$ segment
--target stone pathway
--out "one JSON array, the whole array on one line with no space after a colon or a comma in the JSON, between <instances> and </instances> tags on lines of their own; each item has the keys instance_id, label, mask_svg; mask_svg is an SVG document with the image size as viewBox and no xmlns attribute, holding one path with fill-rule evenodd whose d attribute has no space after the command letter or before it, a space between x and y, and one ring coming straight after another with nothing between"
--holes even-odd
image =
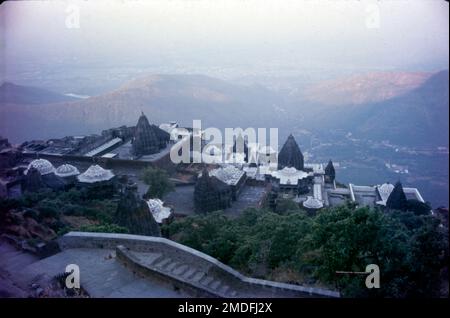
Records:
<instances>
[{"instance_id":1,"label":"stone pathway","mask_svg":"<svg viewBox=\"0 0 450 318\"><path fill-rule=\"evenodd\" d=\"M91 297L114 297L127 298L131 297L146 298L160 298L189 297L189 295L180 290L176 290L170 285L158 281L140 277L134 274L119 263L115 257L115 251L111 250L78 248L65 250L53 256L40 260L29 254L19 251L8 245L0 244L0 272L9 277L18 285L24 288L34 283L48 282L56 275L64 273L67 264L77 264L80 269L80 275L81 285Z\"/></svg>"},{"instance_id":2,"label":"stone pathway","mask_svg":"<svg viewBox=\"0 0 450 318\"><path fill-rule=\"evenodd\" d=\"M20 272L23 268L37 261L38 258L28 253L18 250L10 244L0 240L0 297L28 297L32 292L28 285L19 282Z\"/></svg>"}]
</instances>

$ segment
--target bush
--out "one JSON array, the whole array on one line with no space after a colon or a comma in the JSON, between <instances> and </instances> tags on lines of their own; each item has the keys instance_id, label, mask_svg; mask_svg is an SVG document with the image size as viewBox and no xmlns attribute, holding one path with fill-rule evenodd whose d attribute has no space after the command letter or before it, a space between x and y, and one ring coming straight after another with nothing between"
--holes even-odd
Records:
<instances>
[{"instance_id":1,"label":"bush","mask_svg":"<svg viewBox=\"0 0 450 318\"><path fill-rule=\"evenodd\" d=\"M158 198L162 199L164 195L174 190L174 186L170 180L166 171L161 169L149 167L143 170L141 179L149 186L146 196L148 198Z\"/></svg>"},{"instance_id":2,"label":"bush","mask_svg":"<svg viewBox=\"0 0 450 318\"><path fill-rule=\"evenodd\" d=\"M315 282L333 287L338 286L344 297L427 297L440 294L440 270L445 267L448 256L448 240L437 219L430 215L418 215L413 212L392 211L388 213L366 207L358 208L349 204L322 210L310 218L304 212L293 212L281 215L267 210L249 209L236 219L229 219L221 212L204 215L197 215L174 221L166 227L169 237L212 256L249 275L270 278L272 273L279 272L281 268L294 272L303 280L296 283ZM367 264L377 264L380 268L383 287L379 289L367 289L364 284L366 276L354 275L337 275L335 271L365 271Z\"/></svg>"}]
</instances>

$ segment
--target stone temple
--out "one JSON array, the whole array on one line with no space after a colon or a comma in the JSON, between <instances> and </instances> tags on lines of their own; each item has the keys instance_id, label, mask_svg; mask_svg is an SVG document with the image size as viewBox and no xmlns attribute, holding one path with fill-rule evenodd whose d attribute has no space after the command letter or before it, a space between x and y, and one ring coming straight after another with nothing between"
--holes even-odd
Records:
<instances>
[{"instance_id":1,"label":"stone temple","mask_svg":"<svg viewBox=\"0 0 450 318\"><path fill-rule=\"evenodd\" d=\"M133 155L137 157L154 154L165 148L170 140L170 135L165 131L154 125L150 124L146 116L142 113L140 117L136 126L134 136L132 142L132 147L131 151Z\"/></svg>"},{"instance_id":2,"label":"stone temple","mask_svg":"<svg viewBox=\"0 0 450 318\"><path fill-rule=\"evenodd\" d=\"M278 154L278 166L280 170L286 167L290 168L292 167L298 170L304 170L304 157L299 147L292 134L288 138Z\"/></svg>"},{"instance_id":3,"label":"stone temple","mask_svg":"<svg viewBox=\"0 0 450 318\"><path fill-rule=\"evenodd\" d=\"M194 204L196 212L202 213L226 209L231 206L232 195L232 191L230 187L215 176L211 176L209 172L204 168L201 175L197 181L195 186L194 195Z\"/></svg>"}]
</instances>

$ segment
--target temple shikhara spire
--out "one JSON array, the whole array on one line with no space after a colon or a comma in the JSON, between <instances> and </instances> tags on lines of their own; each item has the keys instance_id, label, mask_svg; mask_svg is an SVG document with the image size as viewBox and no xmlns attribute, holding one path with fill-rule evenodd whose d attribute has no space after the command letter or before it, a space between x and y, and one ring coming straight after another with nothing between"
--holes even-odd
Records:
<instances>
[{"instance_id":1,"label":"temple shikhara spire","mask_svg":"<svg viewBox=\"0 0 450 318\"><path fill-rule=\"evenodd\" d=\"M147 118L142 111L136 126L133 140L132 145L132 154L137 157L145 155L149 155L157 153L165 147L170 138L169 134L158 127L150 124Z\"/></svg>"},{"instance_id":2,"label":"temple shikhara spire","mask_svg":"<svg viewBox=\"0 0 450 318\"><path fill-rule=\"evenodd\" d=\"M398 181L395 185L387 200L386 205L387 208L391 210L399 210L403 211L407 209L407 198L404 191L403 187L400 181Z\"/></svg>"},{"instance_id":3,"label":"temple shikhara spire","mask_svg":"<svg viewBox=\"0 0 450 318\"><path fill-rule=\"evenodd\" d=\"M299 147L292 134L291 134L286 141L278 155L278 165L279 169L286 167L293 167L299 170L304 170L304 157Z\"/></svg>"},{"instance_id":4,"label":"temple shikhara spire","mask_svg":"<svg viewBox=\"0 0 450 318\"><path fill-rule=\"evenodd\" d=\"M325 181L331 183L333 183L335 180L336 173L335 170L333 163L330 159L326 167L325 168Z\"/></svg>"},{"instance_id":5,"label":"temple shikhara spire","mask_svg":"<svg viewBox=\"0 0 450 318\"><path fill-rule=\"evenodd\" d=\"M201 176L198 179L195 186L194 195L194 204L196 212L203 213L226 209L230 206L231 202L231 189L224 183L214 176L210 176L206 168L203 168Z\"/></svg>"}]
</instances>

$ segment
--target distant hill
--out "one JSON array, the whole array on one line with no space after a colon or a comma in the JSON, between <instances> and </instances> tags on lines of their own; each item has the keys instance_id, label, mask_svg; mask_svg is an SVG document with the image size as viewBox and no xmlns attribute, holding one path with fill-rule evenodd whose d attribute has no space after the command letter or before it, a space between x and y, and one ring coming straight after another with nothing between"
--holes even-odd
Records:
<instances>
[{"instance_id":1,"label":"distant hill","mask_svg":"<svg viewBox=\"0 0 450 318\"><path fill-rule=\"evenodd\" d=\"M368 105L365 109L355 113L354 122L357 122L356 131L367 138L380 139L386 139L397 144L431 146L449 146L449 72L445 70L434 75L421 85L412 91L401 96L382 102Z\"/></svg>"},{"instance_id":2,"label":"distant hill","mask_svg":"<svg viewBox=\"0 0 450 318\"><path fill-rule=\"evenodd\" d=\"M135 125L141 111L145 112L151 123L157 124L173 120L177 121L186 126L192 126L192 119L201 119L204 128L211 126L220 128L231 127L273 127L274 120L280 116L276 110L278 98L275 94L261 86L243 86L202 75L150 75L127 82L116 90L97 96L68 103L66 102L41 105L37 108L30 104L14 105L5 105L0 111L0 133L16 141L33 138L47 138L51 136L63 136L69 134L82 134L99 132L103 129L124 125Z\"/></svg>"},{"instance_id":3,"label":"distant hill","mask_svg":"<svg viewBox=\"0 0 450 318\"><path fill-rule=\"evenodd\" d=\"M411 146L448 146L449 142L448 138L449 124L448 118L449 114L449 72L445 70L434 74L417 87L404 93L382 101L357 104L331 105L316 103L304 104L302 109L297 112L302 114L302 122L305 126L313 127L318 131L325 131L331 129L344 129L355 133L355 137L377 140L388 140L395 144Z\"/></svg>"},{"instance_id":4,"label":"distant hill","mask_svg":"<svg viewBox=\"0 0 450 318\"><path fill-rule=\"evenodd\" d=\"M393 72L377 72L362 74L321 82L307 87L301 94L302 99L308 102L337 106L340 105L350 105L363 104L382 101L396 97L412 90L423 84L433 73L405 72Z\"/></svg>"},{"instance_id":5,"label":"distant hill","mask_svg":"<svg viewBox=\"0 0 450 318\"><path fill-rule=\"evenodd\" d=\"M289 133L304 130L320 133L335 129L343 129L355 133L356 137L378 140L388 140L399 145L424 146L437 146L448 145L448 111L449 107L448 84L448 70L430 76L425 73L389 73L366 76L364 81L352 79L342 79L341 87L353 87L349 83L363 83L351 90L348 104L331 104L282 96L261 86L244 86L202 75L149 75L125 83L116 90L97 96L73 101L49 102L40 104L3 102L0 108L0 134L9 138L12 142L79 134L99 133L103 129L125 125L135 125L142 110L153 124L175 120L185 126L192 126L192 119L201 119L204 127L216 127L222 129L228 127L278 127L281 140ZM325 90L323 94L326 101L330 101L331 90Z\"/></svg>"},{"instance_id":6,"label":"distant hill","mask_svg":"<svg viewBox=\"0 0 450 318\"><path fill-rule=\"evenodd\" d=\"M77 98L72 97L60 94L43 89L35 87L17 85L9 82L4 82L0 87L0 104L4 104L8 103L15 104L41 104L52 103L77 100Z\"/></svg>"}]
</instances>

